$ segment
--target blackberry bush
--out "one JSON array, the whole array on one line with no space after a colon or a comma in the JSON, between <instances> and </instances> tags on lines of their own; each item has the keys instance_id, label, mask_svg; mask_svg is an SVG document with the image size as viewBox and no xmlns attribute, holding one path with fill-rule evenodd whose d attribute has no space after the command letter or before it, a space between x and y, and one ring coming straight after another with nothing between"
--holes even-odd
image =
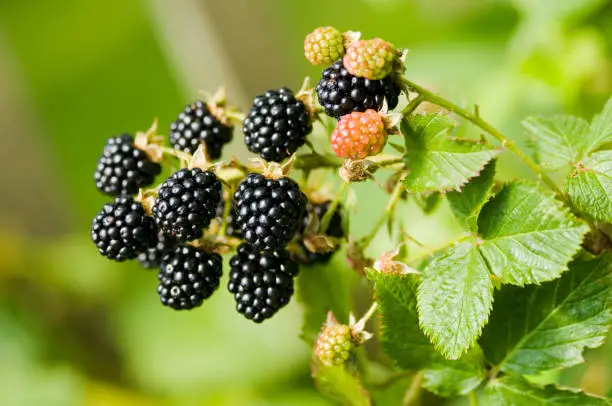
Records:
<instances>
[{"instance_id":1,"label":"blackberry bush","mask_svg":"<svg viewBox=\"0 0 612 406\"><path fill-rule=\"evenodd\" d=\"M312 130L310 114L304 102L297 100L290 89L284 87L277 90L269 90L263 94L255 97L252 107L244 121L243 130L245 137L245 144L250 151L258 154L266 161L281 162L292 154L305 143L306 137Z\"/></svg>"},{"instance_id":2,"label":"blackberry bush","mask_svg":"<svg viewBox=\"0 0 612 406\"><path fill-rule=\"evenodd\" d=\"M157 231L153 219L147 216L142 205L126 195L115 198L114 202L105 204L100 212L95 216L91 226L90 235L98 250L103 256L119 262L134 258L154 244Z\"/></svg>"},{"instance_id":3,"label":"blackberry bush","mask_svg":"<svg viewBox=\"0 0 612 406\"><path fill-rule=\"evenodd\" d=\"M209 157L213 160L220 158L223 146L231 141L233 136L233 128L230 126L221 122L216 116L211 113L207 105L202 100L199 100L186 106L175 121L170 125L169 139L173 147L187 153L193 154L202 142L205 144L206 150Z\"/></svg>"},{"instance_id":4,"label":"blackberry bush","mask_svg":"<svg viewBox=\"0 0 612 406\"><path fill-rule=\"evenodd\" d=\"M231 269L228 290L234 295L237 311L256 323L260 323L272 316L289 302L294 292L293 280L298 273L298 265L290 259L289 254L283 249L260 251L245 243L238 247L235 255L230 260Z\"/></svg>"},{"instance_id":5,"label":"blackberry bush","mask_svg":"<svg viewBox=\"0 0 612 406\"><path fill-rule=\"evenodd\" d=\"M612 324L612 151L612 98L591 121L573 116L529 117L522 124L531 137L535 159L481 117L478 107L468 110L413 82L402 73L405 53L382 40L361 39L356 32L341 33L328 27L316 30L305 40L306 57L315 64L327 64L347 51L342 59L325 69L316 89L321 106L338 122L321 117L309 98L313 90L306 87L295 96L285 88L258 96L243 123L246 145L263 159L217 161L226 130L211 118L220 112L200 102L190 106L173 126L170 149L155 132L111 138L97 168L96 183L101 192L115 196L92 221L91 238L102 255L117 261L137 258L147 267L159 267L159 293L162 304L178 310L196 308L218 288L223 254L231 255L228 291L234 296L237 312L258 323L275 315L297 290L305 313L300 336L313 348L312 375L319 389L340 404L403 404L443 404L443 397L468 396L470 404L499 405L547 404L608 405L611 399L535 382L556 379L552 372L584 362L584 351L603 345ZM533 173L529 180L496 179L496 158L502 153L511 153ZM437 229L418 236L419 210L438 226L448 223L448 210L436 211L446 206L457 220L452 230L440 231L449 241L429 247L423 245ZM346 239L345 266L311 267L298 274L297 258L309 265L328 261L339 239ZM177 169L161 185L148 187L160 169L156 161ZM375 320L377 339L363 352L356 347L372 336L364 328ZM333 189L333 200L309 205L301 187L309 191L313 201ZM314 118L321 123L307 148L302 148ZM215 163L192 151L203 141ZM365 370L376 371L375 384L359 376ZM228 228L207 227L216 215ZM372 303L360 319L353 317L367 301ZM354 229L356 210L359 229L368 229L362 236ZM371 190L354 186L357 182L371 182ZM402 94L406 97L401 111L394 111ZM385 202L368 193L389 194ZM328 310L345 318L339 323ZM433 394L421 398L422 388ZM222 182L228 195L222 200ZM408 201L411 210L399 210ZM435 204L445 198L448 205Z\"/></svg>"},{"instance_id":6,"label":"blackberry bush","mask_svg":"<svg viewBox=\"0 0 612 406\"><path fill-rule=\"evenodd\" d=\"M161 172L161 166L151 160L145 152L135 147L133 137L127 133L123 135L109 138L104 148L102 156L98 160L97 168L94 175L96 186L100 192L110 196L131 195L138 193L139 188L148 186L152 184L156 175Z\"/></svg>"},{"instance_id":7,"label":"blackberry bush","mask_svg":"<svg viewBox=\"0 0 612 406\"><path fill-rule=\"evenodd\" d=\"M220 255L215 253L207 253L197 248L187 245L179 244L176 248L165 255L161 263L158 275L159 283L158 287L161 303L176 310L189 310L201 305L205 299L209 298L219 286L219 282L222 275L222 259Z\"/></svg>"},{"instance_id":8,"label":"blackberry bush","mask_svg":"<svg viewBox=\"0 0 612 406\"><path fill-rule=\"evenodd\" d=\"M344 66L341 59L323 71L321 78L316 86L316 91L319 102L324 109L326 114L337 119L352 112L363 112L369 109L380 110L386 100L389 109L393 109L397 106L401 89L391 74L382 80L371 80L351 75Z\"/></svg>"},{"instance_id":9,"label":"blackberry bush","mask_svg":"<svg viewBox=\"0 0 612 406\"><path fill-rule=\"evenodd\" d=\"M240 227L244 240L258 250L276 249L283 247L290 242L300 227L305 209L307 200L296 182L289 178L283 177L277 180L267 178L260 174L250 173L240 185L234 195L236 206L236 224Z\"/></svg>"},{"instance_id":10,"label":"blackberry bush","mask_svg":"<svg viewBox=\"0 0 612 406\"><path fill-rule=\"evenodd\" d=\"M152 209L157 224L166 235L173 237L182 242L199 238L216 214L216 209L221 199L221 183L215 174L210 171L203 171L199 168L192 169L181 169L170 176L161 186Z\"/></svg>"}]
</instances>

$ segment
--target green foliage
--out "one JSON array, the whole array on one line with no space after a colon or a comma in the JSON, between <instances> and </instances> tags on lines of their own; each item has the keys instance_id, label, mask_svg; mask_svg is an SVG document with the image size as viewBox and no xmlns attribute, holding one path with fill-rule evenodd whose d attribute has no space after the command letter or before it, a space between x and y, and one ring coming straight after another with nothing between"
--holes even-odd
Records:
<instances>
[{"instance_id":1,"label":"green foliage","mask_svg":"<svg viewBox=\"0 0 612 406\"><path fill-rule=\"evenodd\" d=\"M418 306L421 326L440 352L449 359L456 359L464 353L475 342L487 320L493 301L493 286L486 263L476 247L472 242L466 242L457 246L432 260L424 270L418 290Z\"/></svg>"},{"instance_id":2,"label":"green foliage","mask_svg":"<svg viewBox=\"0 0 612 406\"><path fill-rule=\"evenodd\" d=\"M450 131L455 126L448 116L433 114L417 115L402 121L401 130L404 135L407 152L405 156L406 164L411 169L404 181L407 191L414 193L420 193L436 191L444 191L461 188L467 181L478 174L490 160L496 156L500 151L484 144L470 139L461 139L450 137Z\"/></svg>"},{"instance_id":3,"label":"green foliage","mask_svg":"<svg viewBox=\"0 0 612 406\"><path fill-rule=\"evenodd\" d=\"M584 223L573 216L566 207L550 193L542 191L540 188L524 182L514 182L508 184L491 200L483 208L478 220L479 233L484 240L479 248L492 274L500 278L503 283L509 283L521 286L525 284L538 283L556 278L567 269L567 264L579 249L582 237L589 228Z\"/></svg>"},{"instance_id":4,"label":"green foliage","mask_svg":"<svg viewBox=\"0 0 612 406\"><path fill-rule=\"evenodd\" d=\"M595 150L603 144L612 141L612 97L610 97L604 107L600 114L595 115L592 120L588 137L585 138L586 146L585 150L590 151Z\"/></svg>"},{"instance_id":5,"label":"green foliage","mask_svg":"<svg viewBox=\"0 0 612 406\"><path fill-rule=\"evenodd\" d=\"M587 121L581 118L570 116L554 116L550 118L536 116L527 118L523 122L524 127L530 132L534 139L536 147L536 152L540 162L553 170L569 163L574 163L581 159L584 153L584 141L588 133L589 125Z\"/></svg>"},{"instance_id":6,"label":"green foliage","mask_svg":"<svg viewBox=\"0 0 612 406\"><path fill-rule=\"evenodd\" d=\"M317 389L325 395L341 404L360 406L368 406L372 404L368 392L364 389L356 375L349 372L343 365L337 366L327 366L314 360L312 367L312 373Z\"/></svg>"},{"instance_id":7,"label":"green foliage","mask_svg":"<svg viewBox=\"0 0 612 406\"><path fill-rule=\"evenodd\" d=\"M578 164L573 172L566 178L565 185L565 189L572 203L579 211L588 215L595 219L608 223L612 222L612 151L601 151L595 153Z\"/></svg>"},{"instance_id":8,"label":"green foliage","mask_svg":"<svg viewBox=\"0 0 612 406\"><path fill-rule=\"evenodd\" d=\"M611 403L605 399L587 395L580 391L560 389L553 385L549 385L543 388L536 387L523 379L508 376L490 382L486 390L486 405L505 406L525 405L534 406L544 405L583 406L599 406L610 405Z\"/></svg>"},{"instance_id":9,"label":"green foliage","mask_svg":"<svg viewBox=\"0 0 612 406\"><path fill-rule=\"evenodd\" d=\"M544 371L568 367L583 362L582 354L583 348L594 348L602 345L612 322L612 309L609 305L612 301L612 255L604 255L597 258L587 258L585 254L572 262L568 271L559 279L536 286L521 288L509 286L502 289L494 296L496 305L480 342L487 359L504 372L520 374L536 374Z\"/></svg>"},{"instance_id":10,"label":"green foliage","mask_svg":"<svg viewBox=\"0 0 612 406\"><path fill-rule=\"evenodd\" d=\"M478 176L473 179L459 191L453 191L446 194L451 209L464 228L469 231L477 231L477 220L481 209L491 196L494 182L495 168L495 160L491 160Z\"/></svg>"}]
</instances>

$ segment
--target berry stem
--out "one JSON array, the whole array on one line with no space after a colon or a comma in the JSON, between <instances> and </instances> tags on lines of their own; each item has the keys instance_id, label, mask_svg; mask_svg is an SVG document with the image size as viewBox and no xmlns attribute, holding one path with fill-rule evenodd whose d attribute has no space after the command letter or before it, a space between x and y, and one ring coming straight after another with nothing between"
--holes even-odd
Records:
<instances>
[{"instance_id":1,"label":"berry stem","mask_svg":"<svg viewBox=\"0 0 612 406\"><path fill-rule=\"evenodd\" d=\"M161 150L164 155L171 156L175 157L185 162L186 163L190 162L192 159L192 155L176 149L168 147L161 147Z\"/></svg>"},{"instance_id":2,"label":"berry stem","mask_svg":"<svg viewBox=\"0 0 612 406\"><path fill-rule=\"evenodd\" d=\"M323 217L321 221L320 228L320 234L325 234L328 228L332 218L341 201L346 190L349 184L349 183L343 181L340 186L339 190L334 199L330 205L329 208Z\"/></svg>"},{"instance_id":3,"label":"berry stem","mask_svg":"<svg viewBox=\"0 0 612 406\"><path fill-rule=\"evenodd\" d=\"M424 374L421 370L421 372L416 373L412 379L411 383L405 394L403 401L403 406L410 406L418 403L418 399L420 398L421 388L422 383L424 378Z\"/></svg>"},{"instance_id":4,"label":"berry stem","mask_svg":"<svg viewBox=\"0 0 612 406\"><path fill-rule=\"evenodd\" d=\"M420 104L424 101L424 97L420 94L419 95L410 101L402 111L401 114L403 116L407 116L411 114L416 110Z\"/></svg>"},{"instance_id":5,"label":"berry stem","mask_svg":"<svg viewBox=\"0 0 612 406\"><path fill-rule=\"evenodd\" d=\"M231 185L228 189L228 197L226 201L225 201L222 220L220 228L219 227L218 235L223 236L225 236L228 223L228 219L231 209L231 204L233 197L234 191Z\"/></svg>"},{"instance_id":6,"label":"berry stem","mask_svg":"<svg viewBox=\"0 0 612 406\"><path fill-rule=\"evenodd\" d=\"M487 122L482 119L477 111L473 114L453 103L445 99L410 81L404 77L400 78L404 84L418 93L423 99L446 109L457 114L476 125L501 142L502 146L508 149L522 161L551 189L565 200L564 195L553 180L545 174L540 166L520 149L516 144Z\"/></svg>"},{"instance_id":7,"label":"berry stem","mask_svg":"<svg viewBox=\"0 0 612 406\"><path fill-rule=\"evenodd\" d=\"M470 234L465 234L457 239L431 248L427 250L421 254L416 257L408 259L409 264L417 264L426 258L436 253L452 246L460 243L473 236Z\"/></svg>"},{"instance_id":8,"label":"berry stem","mask_svg":"<svg viewBox=\"0 0 612 406\"><path fill-rule=\"evenodd\" d=\"M362 319L364 326L368 321L375 313L378 309L378 303L374 301L366 313L362 318Z\"/></svg>"},{"instance_id":9,"label":"berry stem","mask_svg":"<svg viewBox=\"0 0 612 406\"><path fill-rule=\"evenodd\" d=\"M380 228L384 225L388 217L393 213L399 199L403 190L403 185L400 178L395 186L393 190L390 198L383 212L375 225L368 235L363 238L359 243L360 247L363 249L367 248L367 247L378 232Z\"/></svg>"},{"instance_id":10,"label":"berry stem","mask_svg":"<svg viewBox=\"0 0 612 406\"><path fill-rule=\"evenodd\" d=\"M469 406L478 406L478 399L476 394L474 390L473 390L468 393Z\"/></svg>"}]
</instances>

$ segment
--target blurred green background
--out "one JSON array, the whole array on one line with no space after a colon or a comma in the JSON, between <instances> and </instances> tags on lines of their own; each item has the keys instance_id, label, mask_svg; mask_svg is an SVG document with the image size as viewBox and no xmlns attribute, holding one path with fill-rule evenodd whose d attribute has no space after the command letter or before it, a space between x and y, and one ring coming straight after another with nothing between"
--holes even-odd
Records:
<instances>
[{"instance_id":1,"label":"blurred green background","mask_svg":"<svg viewBox=\"0 0 612 406\"><path fill-rule=\"evenodd\" d=\"M297 90L306 74L316 79L320 70L308 65L302 54L303 36L319 25L333 25L340 29L362 31L366 37L379 36L410 50L406 63L410 78L461 104L479 103L483 116L525 146L520 118L532 113L571 113L589 118L612 92L612 1L600 0L259 0L0 0L0 285L0 405L327 405L314 388L308 370L309 347L299 339L302 309L296 301L269 322L257 326L238 315L224 286L197 311L176 313L158 304L155 274L141 270L136 264L113 264L100 257L88 239L90 220L106 200L95 191L92 172L107 136L146 129L157 116L162 133L186 103L225 84L231 100L245 109L254 95L283 84ZM612 344L589 354L590 364L562 373L537 378L543 381L557 380L603 394L612 388L612 349ZM423 216L411 203L401 209L408 230L427 245L446 240L459 230L444 205L434 216ZM385 197L373 184L356 187L359 209L352 220L353 234L364 235ZM501 178L530 175L510 156L501 158ZM373 255L389 247L389 240L380 237L372 248ZM349 274L340 255L329 268ZM239 131L230 152L245 153Z\"/></svg>"}]
</instances>

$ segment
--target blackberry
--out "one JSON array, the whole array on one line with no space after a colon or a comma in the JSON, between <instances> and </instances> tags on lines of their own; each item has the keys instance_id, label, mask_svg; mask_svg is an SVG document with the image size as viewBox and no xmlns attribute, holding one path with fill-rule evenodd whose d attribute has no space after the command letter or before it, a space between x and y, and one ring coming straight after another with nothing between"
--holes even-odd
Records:
<instances>
[{"instance_id":1,"label":"blackberry","mask_svg":"<svg viewBox=\"0 0 612 406\"><path fill-rule=\"evenodd\" d=\"M147 249L139 254L138 253L137 259L141 266L148 269L154 269L159 268L162 259L164 255L175 248L177 244L176 239L164 235L160 229L157 234L156 244L152 247Z\"/></svg>"},{"instance_id":2,"label":"blackberry","mask_svg":"<svg viewBox=\"0 0 612 406\"><path fill-rule=\"evenodd\" d=\"M223 146L231 141L233 136L233 127L224 124L215 116L211 112L203 101L199 100L186 106L175 121L171 124L169 138L172 146L187 153L193 154L202 142L205 144L208 155L210 159L215 160L220 158Z\"/></svg>"},{"instance_id":3,"label":"blackberry","mask_svg":"<svg viewBox=\"0 0 612 406\"><path fill-rule=\"evenodd\" d=\"M210 297L218 287L222 272L222 259L220 255L215 253L207 253L189 245L180 244L172 251L166 254L161 263L158 275L159 282L158 289L161 303L176 310L188 310L200 306L204 300Z\"/></svg>"},{"instance_id":4,"label":"blackberry","mask_svg":"<svg viewBox=\"0 0 612 406\"><path fill-rule=\"evenodd\" d=\"M102 255L108 258L119 262L135 258L139 253L143 252L154 244L157 231L153 219L147 216L141 203L134 201L132 197L126 196L115 197L114 202L105 204L100 212L94 217L90 232L91 238Z\"/></svg>"},{"instance_id":5,"label":"blackberry","mask_svg":"<svg viewBox=\"0 0 612 406\"><path fill-rule=\"evenodd\" d=\"M221 183L213 172L209 171L204 172L199 168L192 169L181 169L170 176L161 186L152 209L157 224L166 235L174 237L180 242L201 238L203 229L207 227L215 216L217 207L221 198Z\"/></svg>"},{"instance_id":6,"label":"blackberry","mask_svg":"<svg viewBox=\"0 0 612 406\"><path fill-rule=\"evenodd\" d=\"M351 75L344 66L341 59L323 71L322 76L315 89L320 103L323 107L327 115L337 118L355 111L363 112L369 109L380 110L386 98L389 111L397 106L401 89L391 74L382 80L371 80Z\"/></svg>"},{"instance_id":7,"label":"blackberry","mask_svg":"<svg viewBox=\"0 0 612 406\"><path fill-rule=\"evenodd\" d=\"M338 246L332 252L312 252L307 249L302 241L299 242L304 255L295 259L307 265L319 263L325 263L329 261L333 255L338 250ZM316 217L320 223L330 207L332 201L328 201L321 203L309 203L305 214L300 233L303 234L307 227L310 221L311 215ZM342 207L338 206L331 218L324 235L336 238L343 238L345 235L342 225ZM316 232L320 232L320 230L316 230Z\"/></svg>"},{"instance_id":8,"label":"blackberry","mask_svg":"<svg viewBox=\"0 0 612 406\"><path fill-rule=\"evenodd\" d=\"M305 143L306 136L312 131L311 119L308 110L303 102L295 98L291 90L287 88L281 88L277 91L270 90L261 95L255 97L252 107L243 123L243 131L245 135L245 144L250 151L258 154L266 161L280 162L292 154Z\"/></svg>"},{"instance_id":9,"label":"blackberry","mask_svg":"<svg viewBox=\"0 0 612 406\"><path fill-rule=\"evenodd\" d=\"M145 152L135 147L133 137L128 134L122 134L124 135L108 138L101 157L99 158L94 176L96 186L102 193L113 196L126 195L132 195L138 193L139 188L147 186L152 184L156 175L161 172L161 167L158 163L152 162Z\"/></svg>"},{"instance_id":10,"label":"blackberry","mask_svg":"<svg viewBox=\"0 0 612 406\"><path fill-rule=\"evenodd\" d=\"M258 251L248 244L244 243L237 248L237 252L230 260L231 268L228 289L234 295L237 311L258 324L271 317L281 308L289 302L294 292L293 281L299 270L297 264L290 258L288 253L283 249L263 251Z\"/></svg>"},{"instance_id":11,"label":"blackberry","mask_svg":"<svg viewBox=\"0 0 612 406\"><path fill-rule=\"evenodd\" d=\"M260 174L250 173L240 185L234 195L236 206L236 224L240 226L244 239L257 250L274 249L285 246L295 235L301 224L307 201L306 197L301 191L297 183L290 178L284 177L277 180L269 179Z\"/></svg>"},{"instance_id":12,"label":"blackberry","mask_svg":"<svg viewBox=\"0 0 612 406\"><path fill-rule=\"evenodd\" d=\"M236 223L236 207L235 202L233 198L229 204L231 205L229 213L226 220L226 224L225 235L238 238L242 238L242 234L239 227ZM222 199L217 208L216 216L219 224L222 224L223 218L225 211L225 206L227 203Z\"/></svg>"}]
</instances>

